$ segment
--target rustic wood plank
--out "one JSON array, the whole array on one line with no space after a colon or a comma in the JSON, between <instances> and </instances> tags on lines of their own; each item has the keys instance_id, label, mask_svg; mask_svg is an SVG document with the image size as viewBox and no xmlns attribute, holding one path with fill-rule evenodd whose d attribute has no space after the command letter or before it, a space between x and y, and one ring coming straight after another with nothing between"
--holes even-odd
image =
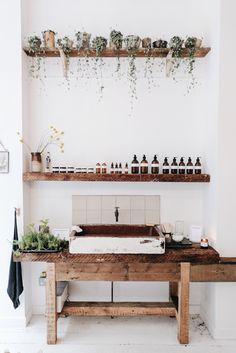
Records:
<instances>
[{"instance_id":1,"label":"rustic wood plank","mask_svg":"<svg viewBox=\"0 0 236 353\"><path fill-rule=\"evenodd\" d=\"M57 313L56 292L56 279L55 264L53 263L48 263L47 266L47 281L46 287L47 309L47 343L50 344L56 344L57 338Z\"/></svg>"},{"instance_id":2,"label":"rustic wood plank","mask_svg":"<svg viewBox=\"0 0 236 353\"><path fill-rule=\"evenodd\" d=\"M236 264L236 257L220 257L220 263L225 264L229 263L230 264Z\"/></svg>"},{"instance_id":3,"label":"rustic wood plank","mask_svg":"<svg viewBox=\"0 0 236 353\"><path fill-rule=\"evenodd\" d=\"M201 265L193 265L191 266L190 277L190 281L193 282L236 282L236 263L227 263L223 264L219 263L221 264Z\"/></svg>"},{"instance_id":4,"label":"rustic wood plank","mask_svg":"<svg viewBox=\"0 0 236 353\"><path fill-rule=\"evenodd\" d=\"M23 180L26 181L76 181L81 182L85 181L94 182L186 182L202 182L200 183L210 182L210 175L206 174L160 174L156 175L150 174L109 174L75 173L45 173L27 172L23 174Z\"/></svg>"},{"instance_id":5,"label":"rustic wood plank","mask_svg":"<svg viewBox=\"0 0 236 353\"><path fill-rule=\"evenodd\" d=\"M179 283L178 306L178 313L177 317L178 321L178 334L179 342L182 344L188 344L189 342L189 292L190 270L190 263L181 263L181 279Z\"/></svg>"},{"instance_id":6,"label":"rustic wood plank","mask_svg":"<svg viewBox=\"0 0 236 353\"><path fill-rule=\"evenodd\" d=\"M175 308L173 304L168 302L154 303L121 303L83 302L66 302L62 311L58 316L135 316L148 315L171 316L175 316Z\"/></svg>"},{"instance_id":7,"label":"rustic wood plank","mask_svg":"<svg viewBox=\"0 0 236 353\"><path fill-rule=\"evenodd\" d=\"M59 281L85 280L90 281L90 280L95 281L180 281L180 264L151 264L145 263L141 264L137 263L125 264L113 263L91 264L69 263L56 263L56 280Z\"/></svg>"},{"instance_id":8,"label":"rustic wood plank","mask_svg":"<svg viewBox=\"0 0 236 353\"><path fill-rule=\"evenodd\" d=\"M44 262L67 263L115 263L175 263L186 262L202 264L213 264L219 263L220 258L218 252L211 247L202 250L199 244L195 244L192 248L172 249L166 249L165 254L156 255L144 254L74 254L70 254L67 250L57 253L43 253L39 254L33 253L24 253L19 256L14 256L14 261Z\"/></svg>"},{"instance_id":9,"label":"rustic wood plank","mask_svg":"<svg viewBox=\"0 0 236 353\"><path fill-rule=\"evenodd\" d=\"M146 49L140 49L134 54L137 57L147 57L148 55L154 57L166 57L171 49L168 48L163 48L151 49L148 54ZM36 56L41 57L59 57L60 55L59 50L55 48L55 49L51 50L43 48L36 54L30 52L29 48L24 48L25 53L29 56L34 57ZM124 49L117 51L112 50L108 48L100 54L100 57L113 58L118 56L122 58L123 57L128 57L130 54ZM96 51L92 49L87 50L79 49L74 48L69 55L71 57L96 57L97 55ZM212 48L206 47L202 48L196 49L194 56L197 58L201 58L206 56ZM186 49L182 49L182 57L189 57L189 51Z\"/></svg>"}]
</instances>

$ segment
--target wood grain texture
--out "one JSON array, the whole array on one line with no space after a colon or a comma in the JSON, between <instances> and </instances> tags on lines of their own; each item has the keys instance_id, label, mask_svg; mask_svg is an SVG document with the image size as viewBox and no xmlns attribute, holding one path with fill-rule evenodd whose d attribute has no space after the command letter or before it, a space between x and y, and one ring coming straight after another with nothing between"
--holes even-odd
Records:
<instances>
[{"instance_id":1,"label":"wood grain texture","mask_svg":"<svg viewBox=\"0 0 236 353\"><path fill-rule=\"evenodd\" d=\"M141 48L134 54L136 58L137 57L147 57L148 55L152 57L166 57L170 50L169 48L151 49L147 55L147 50ZM55 49L51 50L44 48L40 49L42 50L36 54L29 51L29 48L23 48L24 52L29 56L34 57L36 56L41 57L60 57L59 49ZM117 51L107 49L101 53L99 57L112 58L119 56L120 58L128 57L130 54L124 49ZM96 57L97 55L96 51L91 49L87 50L80 49L80 50L74 48L69 55L71 57ZM204 48L196 49L194 56L197 58L201 58L206 56L210 52L211 48L207 47L202 47ZM189 51L186 49L182 49L182 57L184 58L189 57Z\"/></svg>"},{"instance_id":2,"label":"wood grain texture","mask_svg":"<svg viewBox=\"0 0 236 353\"><path fill-rule=\"evenodd\" d=\"M120 303L96 302L66 302L60 315L58 316L135 316L148 315L171 316L175 316L176 311L174 305L168 302L154 303L128 303L124 302Z\"/></svg>"},{"instance_id":3,"label":"wood grain texture","mask_svg":"<svg viewBox=\"0 0 236 353\"><path fill-rule=\"evenodd\" d=\"M114 263L175 263L186 262L204 264L213 264L219 263L220 258L218 252L211 247L202 250L199 244L194 244L192 248L172 249L166 249L165 254L156 255L150 254L70 254L67 250L57 253L43 253L39 254L29 253L24 253L19 256L14 256L14 261L43 262L53 262L57 263L61 262L72 263L107 263L105 262Z\"/></svg>"},{"instance_id":4,"label":"wood grain texture","mask_svg":"<svg viewBox=\"0 0 236 353\"><path fill-rule=\"evenodd\" d=\"M179 342L182 344L188 344L189 342L189 292L190 270L190 263L181 263L181 279L179 283L178 300L178 312L177 316L178 324L178 334Z\"/></svg>"},{"instance_id":5,"label":"wood grain texture","mask_svg":"<svg viewBox=\"0 0 236 353\"><path fill-rule=\"evenodd\" d=\"M89 264L71 263L56 263L56 281L71 281L75 280L98 281L180 281L180 264L164 264L132 263L128 264L116 263Z\"/></svg>"},{"instance_id":6,"label":"wood grain texture","mask_svg":"<svg viewBox=\"0 0 236 353\"><path fill-rule=\"evenodd\" d=\"M236 282L236 263L219 263L221 264L203 265L192 265L191 268L190 278L191 282Z\"/></svg>"},{"instance_id":7,"label":"wood grain texture","mask_svg":"<svg viewBox=\"0 0 236 353\"><path fill-rule=\"evenodd\" d=\"M27 182L32 181L60 181L97 182L182 182L187 183L194 182L192 183L198 182L205 183L210 182L210 175L206 174L160 174L156 175L150 174L110 174L70 173L45 173L27 172L23 174L23 180Z\"/></svg>"},{"instance_id":8,"label":"wood grain texture","mask_svg":"<svg viewBox=\"0 0 236 353\"><path fill-rule=\"evenodd\" d=\"M56 279L55 264L53 263L48 263L47 266L47 278L46 287L47 309L47 343L50 344L56 344L57 338L57 313L56 292Z\"/></svg>"}]
</instances>

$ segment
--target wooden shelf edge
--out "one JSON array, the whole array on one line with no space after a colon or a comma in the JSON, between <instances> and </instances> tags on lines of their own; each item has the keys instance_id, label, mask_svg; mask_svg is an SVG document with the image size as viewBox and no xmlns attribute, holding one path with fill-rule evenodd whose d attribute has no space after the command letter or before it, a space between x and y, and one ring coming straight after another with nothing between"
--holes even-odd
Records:
<instances>
[{"instance_id":1,"label":"wooden shelf edge","mask_svg":"<svg viewBox=\"0 0 236 353\"><path fill-rule=\"evenodd\" d=\"M206 174L183 174L185 175L177 174L160 174L156 175L150 174L91 174L83 173L79 174L71 173L43 173L27 172L23 174L23 179L25 182L36 181L66 181L89 182L175 182L194 183L198 182L202 183L206 183L210 182L210 175Z\"/></svg>"},{"instance_id":2,"label":"wooden shelf edge","mask_svg":"<svg viewBox=\"0 0 236 353\"><path fill-rule=\"evenodd\" d=\"M156 57L166 57L171 49L167 48L164 48L162 49L153 49L147 54L146 49L139 49L134 55L137 57L149 57L147 56ZM59 51L57 48L50 50L51 49L42 48L37 54L30 52L29 48L22 48L27 55L27 56L34 57L60 57ZM130 54L124 49L119 51L115 51L110 49L107 49L98 56L108 58L113 58L118 56L121 57L129 57ZM97 57L96 51L92 49L86 50L79 50L74 48L69 55L71 57ZM197 49L194 55L197 58L202 58L206 56L210 52L211 48L209 47L205 47ZM182 54L183 58L189 57L188 49L184 48Z\"/></svg>"}]
</instances>

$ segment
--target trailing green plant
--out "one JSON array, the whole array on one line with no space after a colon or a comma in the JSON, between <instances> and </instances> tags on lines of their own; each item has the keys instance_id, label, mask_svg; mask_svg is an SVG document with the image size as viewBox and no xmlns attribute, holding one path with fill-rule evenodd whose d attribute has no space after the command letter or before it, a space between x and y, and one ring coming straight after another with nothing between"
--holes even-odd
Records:
<instances>
[{"instance_id":1,"label":"trailing green plant","mask_svg":"<svg viewBox=\"0 0 236 353\"><path fill-rule=\"evenodd\" d=\"M14 252L15 255L20 255L21 252L28 251L62 251L66 247L67 243L66 241L54 236L49 230L48 224L48 220L41 220L40 222L41 224L40 231L37 231L34 224L30 224L27 228L26 233L22 236L20 240L13 240Z\"/></svg>"},{"instance_id":2,"label":"trailing green plant","mask_svg":"<svg viewBox=\"0 0 236 353\"><path fill-rule=\"evenodd\" d=\"M183 47L183 41L179 36L176 36L172 37L169 43L169 46L171 50L171 55L173 59L174 60L171 60L172 67L171 70L174 81L175 79L175 74L180 65L180 59L182 55Z\"/></svg>"},{"instance_id":3,"label":"trailing green plant","mask_svg":"<svg viewBox=\"0 0 236 353\"><path fill-rule=\"evenodd\" d=\"M60 55L62 63L63 70L63 74L67 82L67 88L70 89L70 84L68 75L70 63L70 54L73 48L73 41L66 36L65 37L57 40L57 44L59 48Z\"/></svg>"},{"instance_id":4,"label":"trailing green plant","mask_svg":"<svg viewBox=\"0 0 236 353\"><path fill-rule=\"evenodd\" d=\"M94 64L93 68L95 76L96 79L98 84L99 90L99 99L100 101L103 95L103 91L104 87L103 82L103 70L104 62L101 56L100 55L102 52L106 50L107 44L107 39L101 36L96 36L92 41L92 48L95 50L96 54L94 61ZM99 72L98 74L98 70L99 68Z\"/></svg>"},{"instance_id":5,"label":"trailing green plant","mask_svg":"<svg viewBox=\"0 0 236 353\"><path fill-rule=\"evenodd\" d=\"M110 48L117 52L117 62L116 73L118 74L118 78L119 77L121 66L119 52L120 49L122 49L123 39L123 35L120 31L112 30L110 34Z\"/></svg>"},{"instance_id":6,"label":"trailing green plant","mask_svg":"<svg viewBox=\"0 0 236 353\"><path fill-rule=\"evenodd\" d=\"M185 42L185 47L188 51L188 58L187 73L191 75L191 78L190 83L188 87L188 92L193 88L194 88L197 83L197 81L193 73L194 72L195 64L195 55L197 48L200 48L202 41L202 40L195 37L188 37Z\"/></svg>"},{"instance_id":7,"label":"trailing green plant","mask_svg":"<svg viewBox=\"0 0 236 353\"><path fill-rule=\"evenodd\" d=\"M29 52L35 56L31 58L30 70L30 74L32 78L40 78L41 62L42 58L39 56L37 55L39 54L41 50L41 46L42 42L40 38L37 36L31 36L28 38L28 42Z\"/></svg>"}]
</instances>

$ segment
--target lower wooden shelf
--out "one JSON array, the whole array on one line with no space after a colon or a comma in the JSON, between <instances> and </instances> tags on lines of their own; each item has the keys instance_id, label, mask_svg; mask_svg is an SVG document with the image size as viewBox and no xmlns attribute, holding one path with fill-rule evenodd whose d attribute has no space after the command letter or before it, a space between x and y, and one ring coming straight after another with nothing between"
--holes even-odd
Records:
<instances>
[{"instance_id":1,"label":"lower wooden shelf","mask_svg":"<svg viewBox=\"0 0 236 353\"><path fill-rule=\"evenodd\" d=\"M67 181L104 182L186 182L202 182L210 182L210 175L206 174L156 174L158 175L150 174L107 174L73 173L45 173L27 172L23 174L23 181Z\"/></svg>"},{"instance_id":2,"label":"lower wooden shelf","mask_svg":"<svg viewBox=\"0 0 236 353\"><path fill-rule=\"evenodd\" d=\"M175 305L171 302L158 302L154 303L148 302L149 303L131 302L112 303L108 302L66 302L61 313L58 314L59 317L72 316L135 316L148 315L171 316L176 316L176 310Z\"/></svg>"}]
</instances>

